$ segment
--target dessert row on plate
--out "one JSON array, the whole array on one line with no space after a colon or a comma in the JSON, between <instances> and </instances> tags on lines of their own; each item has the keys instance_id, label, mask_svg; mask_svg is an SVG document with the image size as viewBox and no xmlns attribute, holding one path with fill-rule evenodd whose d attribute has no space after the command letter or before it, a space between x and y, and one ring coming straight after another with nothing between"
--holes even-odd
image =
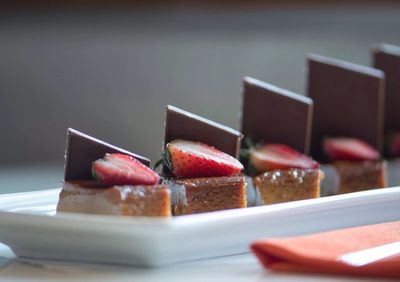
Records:
<instances>
[{"instance_id":1,"label":"dessert row on plate","mask_svg":"<svg viewBox=\"0 0 400 282\"><path fill-rule=\"evenodd\" d=\"M374 65L384 71L317 55L308 55L308 98L249 77L244 78L240 132L173 106L166 106L165 137L162 158L156 165L160 168L158 173L150 167L149 159L114 146L73 129L68 129L64 181L56 212L72 212L98 214L165 217L272 204L336 194L387 187L386 162L382 157L385 134L390 137L385 145L386 156L395 157L400 153L400 142L396 132L400 132L395 106L384 106L400 100L400 90L398 76L400 72L400 48L384 45L374 51ZM385 72L387 86L385 92Z\"/></svg>"}]
</instances>

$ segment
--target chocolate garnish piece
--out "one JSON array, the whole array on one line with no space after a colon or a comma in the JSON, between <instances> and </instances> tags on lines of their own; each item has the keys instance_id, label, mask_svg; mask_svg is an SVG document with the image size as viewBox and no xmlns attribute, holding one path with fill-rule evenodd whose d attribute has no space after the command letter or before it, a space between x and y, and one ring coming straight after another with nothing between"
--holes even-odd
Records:
<instances>
[{"instance_id":1,"label":"chocolate garnish piece","mask_svg":"<svg viewBox=\"0 0 400 282\"><path fill-rule=\"evenodd\" d=\"M386 44L383 44L373 50L373 64L375 68L382 70L385 74L386 84L385 88L386 93L385 100L385 132L396 131L400 131L400 47Z\"/></svg>"},{"instance_id":2,"label":"chocolate garnish piece","mask_svg":"<svg viewBox=\"0 0 400 282\"><path fill-rule=\"evenodd\" d=\"M146 158L117 147L73 129L68 128L67 133L67 140L65 156L65 170L64 179L65 181L76 180L86 180L93 179L91 171L92 162L98 159L103 158L106 153L120 153L132 156L144 164L148 166L150 165L150 160Z\"/></svg>"},{"instance_id":3,"label":"chocolate garnish piece","mask_svg":"<svg viewBox=\"0 0 400 282\"><path fill-rule=\"evenodd\" d=\"M381 152L383 141L384 95L384 73L376 69L318 55L310 54L308 57L308 95L314 100L314 107L313 124L311 144L311 153L313 157L321 161L326 160L322 151L322 142L324 137L338 137L343 136L357 138L366 142Z\"/></svg>"},{"instance_id":4,"label":"chocolate garnish piece","mask_svg":"<svg viewBox=\"0 0 400 282\"><path fill-rule=\"evenodd\" d=\"M242 137L241 133L228 127L191 113L170 105L168 105L166 111L165 136L164 145L176 139L181 139L193 141L198 141L212 146L236 158L238 157L240 141Z\"/></svg>"},{"instance_id":5,"label":"chocolate garnish piece","mask_svg":"<svg viewBox=\"0 0 400 282\"><path fill-rule=\"evenodd\" d=\"M282 143L308 155L310 143L312 119L313 103L310 98L294 93L250 77L245 77L243 83L243 95L241 121L241 130L244 135L251 138L253 142Z\"/></svg>"}]
</instances>

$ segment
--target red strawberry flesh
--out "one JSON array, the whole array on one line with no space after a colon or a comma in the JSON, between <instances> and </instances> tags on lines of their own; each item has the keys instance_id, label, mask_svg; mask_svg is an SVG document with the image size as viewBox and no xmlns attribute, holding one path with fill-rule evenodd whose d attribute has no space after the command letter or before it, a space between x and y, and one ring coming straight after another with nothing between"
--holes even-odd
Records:
<instances>
[{"instance_id":1,"label":"red strawberry flesh","mask_svg":"<svg viewBox=\"0 0 400 282\"><path fill-rule=\"evenodd\" d=\"M360 161L373 160L377 160L380 156L379 152L371 146L365 142L361 140L353 138L337 137L339 138L326 138L323 143L323 148L325 153L331 161L337 160Z\"/></svg>"},{"instance_id":2,"label":"red strawberry flesh","mask_svg":"<svg viewBox=\"0 0 400 282\"><path fill-rule=\"evenodd\" d=\"M281 144L263 144L265 145L260 145L250 151L250 163L257 171L262 172L279 169L283 170L293 168L319 168L319 163L312 159L312 158L300 153L293 149L288 146Z\"/></svg>"},{"instance_id":3,"label":"red strawberry flesh","mask_svg":"<svg viewBox=\"0 0 400 282\"><path fill-rule=\"evenodd\" d=\"M158 183L159 179L158 174L148 167L146 166L136 159L128 155L120 154L106 154L104 158L94 161L92 165L92 169L93 175L98 182L103 186L124 185L154 185Z\"/></svg>"},{"instance_id":4,"label":"red strawberry flesh","mask_svg":"<svg viewBox=\"0 0 400 282\"><path fill-rule=\"evenodd\" d=\"M213 147L200 142L189 141L177 139L171 142L166 145L167 155L170 159L166 162L169 163L169 168L173 174L179 177L201 177L224 176L232 175L238 173L243 169L243 165L238 160L231 156Z\"/></svg>"}]
</instances>

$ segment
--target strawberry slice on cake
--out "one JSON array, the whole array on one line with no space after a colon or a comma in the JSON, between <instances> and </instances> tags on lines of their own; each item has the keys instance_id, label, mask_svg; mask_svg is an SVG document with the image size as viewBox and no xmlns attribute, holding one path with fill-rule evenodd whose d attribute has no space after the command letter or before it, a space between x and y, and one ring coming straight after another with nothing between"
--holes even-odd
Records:
<instances>
[{"instance_id":1,"label":"strawberry slice on cake","mask_svg":"<svg viewBox=\"0 0 400 282\"><path fill-rule=\"evenodd\" d=\"M106 153L104 158L94 161L92 165L92 174L99 184L104 186L123 185L154 185L158 183L159 179L159 175L155 171L144 165L139 161L131 156L123 154L110 154Z\"/></svg>"},{"instance_id":2,"label":"strawberry slice on cake","mask_svg":"<svg viewBox=\"0 0 400 282\"><path fill-rule=\"evenodd\" d=\"M329 159L333 161L337 160L360 161L377 160L380 156L379 152L371 146L365 142L361 140L353 138L337 137L339 138L325 138L323 144L323 148L325 153Z\"/></svg>"},{"instance_id":3,"label":"strawberry slice on cake","mask_svg":"<svg viewBox=\"0 0 400 282\"><path fill-rule=\"evenodd\" d=\"M171 142L166 145L165 154L165 163L168 169L175 175L179 177L196 177L219 176L227 176L239 173L243 170L243 165L235 158L215 148L204 143L178 139Z\"/></svg>"},{"instance_id":4,"label":"strawberry slice on cake","mask_svg":"<svg viewBox=\"0 0 400 282\"><path fill-rule=\"evenodd\" d=\"M250 162L256 170L262 172L277 169L304 168L302 169L311 168L319 168L319 163L314 160L310 157L306 155L302 154L286 145L280 144L265 144L258 146L250 151Z\"/></svg>"}]
</instances>

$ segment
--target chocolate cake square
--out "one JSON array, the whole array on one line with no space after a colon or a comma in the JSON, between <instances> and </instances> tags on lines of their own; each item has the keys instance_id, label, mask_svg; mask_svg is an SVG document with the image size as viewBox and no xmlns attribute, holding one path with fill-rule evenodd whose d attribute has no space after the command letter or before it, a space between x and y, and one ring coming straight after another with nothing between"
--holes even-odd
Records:
<instances>
[{"instance_id":1,"label":"chocolate cake square","mask_svg":"<svg viewBox=\"0 0 400 282\"><path fill-rule=\"evenodd\" d=\"M170 192L167 185L158 185L150 186L134 185L114 186L107 188L98 188L94 181L72 181L63 183L63 188L60 194L56 212L65 212L110 215L135 216L160 217L167 217L171 215L170 196Z\"/></svg>"},{"instance_id":2,"label":"chocolate cake square","mask_svg":"<svg viewBox=\"0 0 400 282\"><path fill-rule=\"evenodd\" d=\"M323 176L322 172L318 169L291 169L287 170L277 170L269 171L254 177L253 181L257 196L257 203L264 205L273 204L320 197L320 182Z\"/></svg>"},{"instance_id":3,"label":"chocolate cake square","mask_svg":"<svg viewBox=\"0 0 400 282\"><path fill-rule=\"evenodd\" d=\"M167 182L171 190L171 195L172 211L173 215L183 215L232 209L246 207L246 198L245 181L244 176L240 175L233 175L235 176L217 177L191 178L168 180Z\"/></svg>"},{"instance_id":4,"label":"chocolate cake square","mask_svg":"<svg viewBox=\"0 0 400 282\"><path fill-rule=\"evenodd\" d=\"M361 191L373 189L378 188L383 188L388 186L386 173L387 167L386 161L379 160L377 161L362 161L358 162L350 161L336 161L331 164L337 172L339 177L339 182L338 193L340 194Z\"/></svg>"}]
</instances>

